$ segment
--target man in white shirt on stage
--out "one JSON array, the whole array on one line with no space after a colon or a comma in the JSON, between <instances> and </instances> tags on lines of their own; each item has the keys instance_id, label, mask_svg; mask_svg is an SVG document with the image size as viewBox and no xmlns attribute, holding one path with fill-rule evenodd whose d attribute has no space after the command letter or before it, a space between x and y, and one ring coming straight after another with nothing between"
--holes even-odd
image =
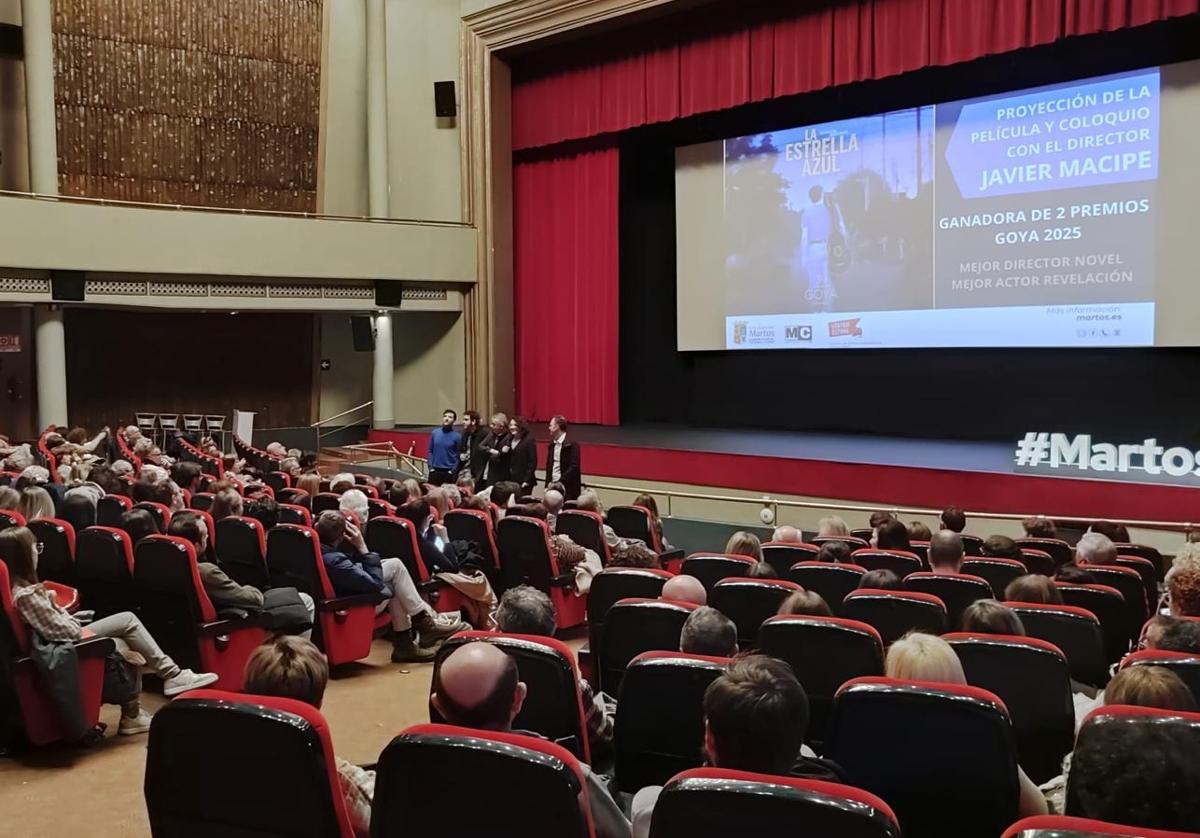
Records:
<instances>
[{"instance_id":1,"label":"man in white shirt on stage","mask_svg":"<svg viewBox=\"0 0 1200 838\"><path fill-rule=\"evenodd\" d=\"M563 485L565 498L569 500L575 500L579 497L581 489L581 458L578 444L567 440L567 420L561 415L556 415L550 420L549 429L551 439L548 446L545 473L545 487L558 482Z\"/></svg>"}]
</instances>

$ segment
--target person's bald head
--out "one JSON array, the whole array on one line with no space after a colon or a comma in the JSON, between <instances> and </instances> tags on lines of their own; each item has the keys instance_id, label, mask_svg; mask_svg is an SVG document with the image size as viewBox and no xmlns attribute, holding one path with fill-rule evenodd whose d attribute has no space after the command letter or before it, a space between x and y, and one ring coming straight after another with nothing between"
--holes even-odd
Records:
<instances>
[{"instance_id":1,"label":"person's bald head","mask_svg":"<svg viewBox=\"0 0 1200 838\"><path fill-rule=\"evenodd\" d=\"M665 599L689 602L702 606L707 604L707 593L702 583L696 577L684 574L674 576L666 582L662 590L661 598Z\"/></svg>"},{"instance_id":2,"label":"person's bald head","mask_svg":"<svg viewBox=\"0 0 1200 838\"><path fill-rule=\"evenodd\" d=\"M960 571L964 555L964 548L962 540L958 533L949 529L942 529L932 535L929 542L928 557L930 566L935 572L956 573Z\"/></svg>"},{"instance_id":3,"label":"person's bald head","mask_svg":"<svg viewBox=\"0 0 1200 838\"><path fill-rule=\"evenodd\" d=\"M526 685L519 681L517 663L502 650L487 642L470 642L456 650L443 661L435 676L431 702L448 723L473 729L506 731L511 729L512 722L521 709L526 693Z\"/></svg>"},{"instance_id":4,"label":"person's bald head","mask_svg":"<svg viewBox=\"0 0 1200 838\"><path fill-rule=\"evenodd\" d=\"M801 532L796 527L785 525L775 529L771 540L775 542L792 543L801 543L802 539Z\"/></svg>"},{"instance_id":5,"label":"person's bald head","mask_svg":"<svg viewBox=\"0 0 1200 838\"><path fill-rule=\"evenodd\" d=\"M556 514L561 510L565 501L564 495L556 489L548 489L544 494L544 503L549 513Z\"/></svg>"}]
</instances>

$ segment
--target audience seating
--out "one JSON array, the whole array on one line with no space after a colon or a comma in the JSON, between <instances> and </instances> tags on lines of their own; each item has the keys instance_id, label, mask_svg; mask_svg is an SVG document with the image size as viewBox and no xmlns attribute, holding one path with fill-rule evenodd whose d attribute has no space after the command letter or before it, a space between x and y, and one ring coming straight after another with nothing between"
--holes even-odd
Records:
<instances>
[{"instance_id":1,"label":"audience seating","mask_svg":"<svg viewBox=\"0 0 1200 838\"><path fill-rule=\"evenodd\" d=\"M649 651L679 651L681 630L689 614L699 606L690 603L666 600L639 598L627 598L614 603L608 611L604 627L603 642L598 654L599 688L610 695L617 696L627 665L639 654Z\"/></svg>"},{"instance_id":2,"label":"audience seating","mask_svg":"<svg viewBox=\"0 0 1200 838\"><path fill-rule=\"evenodd\" d=\"M956 838L997 835L1016 818L1019 792L1016 755L1011 724L1002 701L994 694L976 687L883 678L857 678L843 685L836 695L825 753L849 773L860 787L887 800L899 818L905 838Z\"/></svg>"},{"instance_id":3,"label":"audience seating","mask_svg":"<svg viewBox=\"0 0 1200 838\"><path fill-rule=\"evenodd\" d=\"M85 637L73 644L78 662L78 696L84 730L66 731L56 707L55 697L38 668L30 657L30 633L13 604L7 565L0 561L0 647L8 659L0 666L5 672L5 693L10 689L14 692L25 736L29 743L37 746L46 745L84 734L98 723L101 701L106 656L114 650L114 642L107 638Z\"/></svg>"},{"instance_id":4,"label":"audience seating","mask_svg":"<svg viewBox=\"0 0 1200 838\"><path fill-rule=\"evenodd\" d=\"M815 561L820 548L812 544L787 542L767 542L762 544L763 560L772 567L780 578L786 578L789 569L799 561Z\"/></svg>"},{"instance_id":5,"label":"audience seating","mask_svg":"<svg viewBox=\"0 0 1200 838\"><path fill-rule=\"evenodd\" d=\"M341 791L328 725L319 711L305 703L285 698L244 695L227 691L206 689L189 692L157 711L151 728L143 783L152 833L159 836L239 835L315 835L353 838L354 834Z\"/></svg>"},{"instance_id":6,"label":"audience seating","mask_svg":"<svg viewBox=\"0 0 1200 838\"><path fill-rule=\"evenodd\" d=\"M707 592L711 595L717 582L724 578L749 576L756 563L754 559L744 556L730 555L714 553L694 553L687 556L682 563L681 573L693 576L702 583Z\"/></svg>"},{"instance_id":7,"label":"audience seating","mask_svg":"<svg viewBox=\"0 0 1200 838\"><path fill-rule=\"evenodd\" d=\"M1132 629L1128 622L1128 612L1121 592L1106 585L1057 582L1056 586L1065 604L1083 608L1093 613L1100 623L1105 643L1105 652L1109 663L1117 662L1129 651Z\"/></svg>"},{"instance_id":8,"label":"audience seating","mask_svg":"<svg viewBox=\"0 0 1200 838\"><path fill-rule=\"evenodd\" d=\"M181 666L200 672L215 672L221 689L238 691L242 689L246 659L267 638L262 615L249 613L241 609L228 609L218 612L206 593L198 570L194 545L184 539L170 536L154 535L141 539L135 550L133 580L137 593L141 618L147 629L167 654Z\"/></svg>"},{"instance_id":9,"label":"audience seating","mask_svg":"<svg viewBox=\"0 0 1200 838\"><path fill-rule=\"evenodd\" d=\"M468 509L455 509L448 512L444 522L451 540L461 540L475 543L482 555L495 567L499 568L499 552L496 544L491 515L482 510Z\"/></svg>"},{"instance_id":10,"label":"audience seating","mask_svg":"<svg viewBox=\"0 0 1200 838\"><path fill-rule=\"evenodd\" d=\"M1037 574L1045 576L1053 576L1056 568L1052 555L1047 551L1031 548L1022 548L1020 561L1025 567L1028 573Z\"/></svg>"},{"instance_id":11,"label":"audience seating","mask_svg":"<svg viewBox=\"0 0 1200 838\"><path fill-rule=\"evenodd\" d=\"M502 580L505 588L523 584L529 584L549 594L556 607L558 629L565 629L584 623L586 614L586 596L576 596L573 572L561 573L550 545L548 528L544 520L520 516L506 516L499 523L497 536Z\"/></svg>"},{"instance_id":12,"label":"audience seating","mask_svg":"<svg viewBox=\"0 0 1200 838\"><path fill-rule=\"evenodd\" d=\"M266 535L259 520L247 517L231 516L217 522L214 533L219 537L220 547L217 553L223 570L236 582L263 590L269 587L269 576L266 563Z\"/></svg>"},{"instance_id":13,"label":"audience seating","mask_svg":"<svg viewBox=\"0 0 1200 838\"><path fill-rule=\"evenodd\" d=\"M1129 639L1136 642L1138 631L1148 617L1143 582L1137 571L1131 568L1114 565L1095 565L1089 564L1084 569L1095 577L1098 584L1107 586L1117 590L1121 593L1125 606L1125 621L1129 634Z\"/></svg>"},{"instance_id":14,"label":"audience seating","mask_svg":"<svg viewBox=\"0 0 1200 838\"><path fill-rule=\"evenodd\" d=\"M1047 641L1062 651L1068 662L1072 678L1086 684L1101 686L1108 680L1103 637L1098 619L1088 610L1068 605L1016 602L1006 602L1020 617L1028 635Z\"/></svg>"},{"instance_id":15,"label":"audience seating","mask_svg":"<svg viewBox=\"0 0 1200 838\"><path fill-rule=\"evenodd\" d=\"M828 542L842 542L848 545L851 550L864 549L870 547L869 539L864 539L852 535L850 536L815 536L807 542L819 547Z\"/></svg>"},{"instance_id":16,"label":"audience seating","mask_svg":"<svg viewBox=\"0 0 1200 838\"><path fill-rule=\"evenodd\" d=\"M390 517L395 516L396 508L394 505L386 501L373 497L368 497L368 519L379 517Z\"/></svg>"},{"instance_id":17,"label":"audience seating","mask_svg":"<svg viewBox=\"0 0 1200 838\"><path fill-rule=\"evenodd\" d=\"M982 548L984 543L984 539L978 536L964 533L959 533L964 547L964 555L971 557L983 556Z\"/></svg>"},{"instance_id":18,"label":"audience seating","mask_svg":"<svg viewBox=\"0 0 1200 838\"><path fill-rule=\"evenodd\" d=\"M202 511L209 511L214 503L215 496L212 492L201 491L193 494L189 503L189 508L193 510Z\"/></svg>"},{"instance_id":19,"label":"audience seating","mask_svg":"<svg viewBox=\"0 0 1200 838\"><path fill-rule=\"evenodd\" d=\"M383 751L378 762L371 828L372 838L411 838L415 835L455 834L499 838L520 838L533 834L566 838L594 838L585 775L577 760L566 750L553 743L520 734L473 730L445 725L431 724L410 727L393 739ZM463 777L467 785L452 780Z\"/></svg>"},{"instance_id":20,"label":"audience seating","mask_svg":"<svg viewBox=\"0 0 1200 838\"><path fill-rule=\"evenodd\" d=\"M744 651L755 648L760 627L765 620L776 615L782 602L791 594L804 590L797 583L778 579L759 579L728 577L717 582L710 593L708 604L720 611L736 624L739 648Z\"/></svg>"},{"instance_id":21,"label":"audience seating","mask_svg":"<svg viewBox=\"0 0 1200 838\"><path fill-rule=\"evenodd\" d=\"M1194 838L1195 833L1187 833L1149 829L1120 825L1091 819L1051 815L1027 817L1012 825L1001 838Z\"/></svg>"},{"instance_id":22,"label":"audience seating","mask_svg":"<svg viewBox=\"0 0 1200 838\"><path fill-rule=\"evenodd\" d=\"M121 516L132 508L133 504L131 499L122 495L108 494L97 502L97 525L108 527L121 527Z\"/></svg>"},{"instance_id":23,"label":"audience seating","mask_svg":"<svg viewBox=\"0 0 1200 838\"><path fill-rule=\"evenodd\" d=\"M160 533L165 533L172 517L170 509L164 504L146 501L134 504L132 508L145 510L152 515L159 529Z\"/></svg>"},{"instance_id":24,"label":"audience seating","mask_svg":"<svg viewBox=\"0 0 1200 838\"><path fill-rule=\"evenodd\" d=\"M1158 588L1159 572L1155 565L1150 561L1139 557L1118 555L1113 566L1131 569L1138 573L1141 578L1145 594L1146 614L1150 615L1154 613L1157 606L1159 594Z\"/></svg>"},{"instance_id":25,"label":"audience seating","mask_svg":"<svg viewBox=\"0 0 1200 838\"><path fill-rule=\"evenodd\" d=\"M1162 752L1157 758L1167 762L1168 770L1184 751L1193 759L1200 750L1200 713L1185 712L1138 706L1106 705L1093 710L1081 725L1076 740L1076 751L1087 748L1092 741L1120 749L1119 740L1131 735L1141 748L1154 748L1168 741L1174 743L1173 753ZM1109 778L1105 776L1089 776L1086 764L1081 766L1079 759L1073 759L1067 782L1065 801L1065 814L1080 817L1104 817L1105 813L1097 807L1104 804L1095 799L1095 788L1107 788ZM1200 807L1194 788L1178 783L1174 813L1158 812L1154 815L1160 821L1149 826L1200 834ZM1137 820L1138 812L1120 811L1121 819ZM1182 777L1181 766L1176 770L1166 772L1175 778ZM1081 789L1093 788L1092 801ZM1104 769L1106 775L1112 771L1111 766ZM1163 823L1165 818L1176 822ZM1143 782L1153 782L1149 777Z\"/></svg>"},{"instance_id":26,"label":"audience seating","mask_svg":"<svg viewBox=\"0 0 1200 838\"><path fill-rule=\"evenodd\" d=\"M1160 666L1171 670L1183 680L1200 702L1200 654L1151 649L1135 651L1121 661L1121 668L1132 666Z\"/></svg>"},{"instance_id":27,"label":"audience seating","mask_svg":"<svg viewBox=\"0 0 1200 838\"><path fill-rule=\"evenodd\" d=\"M909 548L908 552L912 553L920 559L923 567L929 567L928 557L929 541L919 540L910 540Z\"/></svg>"},{"instance_id":28,"label":"audience seating","mask_svg":"<svg viewBox=\"0 0 1200 838\"><path fill-rule=\"evenodd\" d=\"M803 685L809 698L810 718L807 740L812 743L822 743L825 739L834 696L842 684L856 677L884 675L883 641L878 631L869 624L855 620L801 615L779 615L768 619L760 628L759 647L763 653L787 662Z\"/></svg>"},{"instance_id":29,"label":"audience seating","mask_svg":"<svg viewBox=\"0 0 1200 838\"><path fill-rule=\"evenodd\" d=\"M956 630L961 624L962 612L976 600L991 598L993 593L990 585L984 578L962 574L939 574L921 572L911 574L905 578L903 582L905 589L934 595L942 600L947 609L949 627Z\"/></svg>"},{"instance_id":30,"label":"audience seating","mask_svg":"<svg viewBox=\"0 0 1200 838\"><path fill-rule=\"evenodd\" d=\"M323 650L332 666L364 658L369 654L375 623L375 609L381 598L374 593L337 597L327 577L316 532L310 528L291 525L277 525L267 534L267 563L271 587L293 587L312 596L315 602L316 613L314 640Z\"/></svg>"},{"instance_id":31,"label":"audience seating","mask_svg":"<svg viewBox=\"0 0 1200 838\"><path fill-rule=\"evenodd\" d=\"M415 525L406 519L395 517L381 517L367 520L364 533L368 548L383 558L400 558L421 594L439 611L455 611L461 609L462 599L458 590L435 578L425 564L421 554Z\"/></svg>"},{"instance_id":32,"label":"audience seating","mask_svg":"<svg viewBox=\"0 0 1200 838\"><path fill-rule=\"evenodd\" d=\"M286 488L281 490L276 490L276 499L281 504L292 504L301 506L308 510L311 506L311 496L304 490L296 488Z\"/></svg>"},{"instance_id":33,"label":"audience seating","mask_svg":"<svg viewBox=\"0 0 1200 838\"><path fill-rule=\"evenodd\" d=\"M965 559L961 567L961 573L979 577L988 581L992 589L994 598L1000 600L1005 599L1005 591L1009 583L1028 572L1024 564L1016 560L996 557L975 557Z\"/></svg>"},{"instance_id":34,"label":"audience seating","mask_svg":"<svg viewBox=\"0 0 1200 838\"><path fill-rule=\"evenodd\" d=\"M911 573L923 571L924 565L916 554L906 551L867 548L854 551L852 555L852 562L870 571L884 569L893 571L902 579Z\"/></svg>"},{"instance_id":35,"label":"audience seating","mask_svg":"<svg viewBox=\"0 0 1200 838\"><path fill-rule=\"evenodd\" d=\"M65 521L53 518L40 518L28 522L28 526L38 540L40 547L37 562L37 573L40 580L57 582L65 585L76 586L75 561L75 534L73 526Z\"/></svg>"},{"instance_id":36,"label":"audience seating","mask_svg":"<svg viewBox=\"0 0 1200 838\"><path fill-rule=\"evenodd\" d=\"M661 569L610 567L593 577L588 597L586 613L589 637L589 650L595 660L599 660L603 642L603 633L607 614L613 604L622 599L629 598L657 599L671 574Z\"/></svg>"},{"instance_id":37,"label":"audience seating","mask_svg":"<svg viewBox=\"0 0 1200 838\"><path fill-rule=\"evenodd\" d=\"M924 593L892 591L877 589L858 589L849 593L843 602L840 616L872 625L879 633L886 647L909 631L916 630L940 635L947 630L947 612L944 603L936 596Z\"/></svg>"},{"instance_id":38,"label":"audience seating","mask_svg":"<svg viewBox=\"0 0 1200 838\"><path fill-rule=\"evenodd\" d=\"M312 519L310 511L303 506L290 504L279 504L278 524L289 524L308 527L312 525Z\"/></svg>"},{"instance_id":39,"label":"audience seating","mask_svg":"<svg viewBox=\"0 0 1200 838\"><path fill-rule=\"evenodd\" d=\"M697 836L771 835L784 836L836 836L840 838L900 838L900 828L893 812L885 802L869 792L841 784L715 768L698 768L679 773L666 785L654 808L651 830L653 838L693 838Z\"/></svg>"},{"instance_id":40,"label":"audience seating","mask_svg":"<svg viewBox=\"0 0 1200 838\"><path fill-rule=\"evenodd\" d=\"M500 634L483 631L464 631L454 635L439 647L431 689L436 681L436 671L452 652L471 642L487 642L500 648L517 661L520 680L527 685L528 691L521 710L513 722L513 729L535 732L563 747L582 762L591 764L591 759L585 714L579 684L580 675L572 652L565 644L554 638L516 634ZM429 710L431 723L445 722L431 702Z\"/></svg>"},{"instance_id":41,"label":"audience seating","mask_svg":"<svg viewBox=\"0 0 1200 838\"><path fill-rule=\"evenodd\" d=\"M291 476L285 472L279 471L273 471L263 475L263 482L277 492L291 487Z\"/></svg>"},{"instance_id":42,"label":"audience seating","mask_svg":"<svg viewBox=\"0 0 1200 838\"><path fill-rule=\"evenodd\" d=\"M1140 558L1150 563L1156 570L1160 579L1164 572L1162 555L1157 549L1144 545L1115 543L1119 555Z\"/></svg>"},{"instance_id":43,"label":"audience seating","mask_svg":"<svg viewBox=\"0 0 1200 838\"><path fill-rule=\"evenodd\" d=\"M944 635L958 655L969 683L994 693L1003 701L1011 717L1020 765L1035 783L1043 783L1061 773L1062 757L1071 750L1074 740L1074 711L1069 667L1065 656L1054 644L1032 637L963 633Z\"/></svg>"},{"instance_id":44,"label":"audience seating","mask_svg":"<svg viewBox=\"0 0 1200 838\"><path fill-rule=\"evenodd\" d=\"M136 599L133 588L133 553L130 538L123 530L98 526L84 529L76 537L76 577L83 607L94 611L98 619L116 613L136 610Z\"/></svg>"},{"instance_id":45,"label":"audience seating","mask_svg":"<svg viewBox=\"0 0 1200 838\"><path fill-rule=\"evenodd\" d=\"M619 537L643 540L655 553L663 553L663 545L652 523L652 515L649 510L641 506L625 505L616 505L607 510L607 523Z\"/></svg>"},{"instance_id":46,"label":"audience seating","mask_svg":"<svg viewBox=\"0 0 1200 838\"><path fill-rule=\"evenodd\" d=\"M611 553L603 532L604 520L598 513L585 510L563 510L556 517L555 532L567 536L576 544L596 552L603 566L607 566L611 561Z\"/></svg>"},{"instance_id":47,"label":"audience seating","mask_svg":"<svg viewBox=\"0 0 1200 838\"><path fill-rule=\"evenodd\" d=\"M16 527L25 526L27 523L22 515L14 510L0 510L0 531L12 527Z\"/></svg>"},{"instance_id":48,"label":"audience seating","mask_svg":"<svg viewBox=\"0 0 1200 838\"><path fill-rule=\"evenodd\" d=\"M312 497L311 504L311 511L314 517L319 516L321 512L330 510L339 511L341 496L332 492L324 491Z\"/></svg>"},{"instance_id":49,"label":"audience seating","mask_svg":"<svg viewBox=\"0 0 1200 838\"><path fill-rule=\"evenodd\" d=\"M615 723L615 774L621 791L633 793L646 786L663 784L679 771L703 765L704 730L703 695L708 686L723 673L729 662L727 658L684 654L680 652L653 651L640 654L631 661L622 679Z\"/></svg>"},{"instance_id":50,"label":"audience seating","mask_svg":"<svg viewBox=\"0 0 1200 838\"><path fill-rule=\"evenodd\" d=\"M789 570L786 578L821 595L834 613L841 615L845 597L852 591L857 589L866 570L860 566L848 563L842 564L813 561L804 561L793 565Z\"/></svg>"},{"instance_id":51,"label":"audience seating","mask_svg":"<svg viewBox=\"0 0 1200 838\"><path fill-rule=\"evenodd\" d=\"M1032 549L1045 552L1051 557L1053 564L1049 575L1053 574L1053 568L1072 563L1074 556L1074 550L1065 540L1054 538L1035 538L1027 537L1014 540L1020 549Z\"/></svg>"}]
</instances>

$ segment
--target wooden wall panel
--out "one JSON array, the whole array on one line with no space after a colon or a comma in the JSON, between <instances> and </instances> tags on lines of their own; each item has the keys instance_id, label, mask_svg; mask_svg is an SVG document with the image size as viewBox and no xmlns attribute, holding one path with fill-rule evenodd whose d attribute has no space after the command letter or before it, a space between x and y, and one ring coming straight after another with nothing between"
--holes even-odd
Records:
<instances>
[{"instance_id":1,"label":"wooden wall panel","mask_svg":"<svg viewBox=\"0 0 1200 838\"><path fill-rule=\"evenodd\" d=\"M268 210L315 211L318 149L321 0L55 0L55 51L60 190L65 194L102 198Z\"/></svg>"},{"instance_id":2,"label":"wooden wall panel","mask_svg":"<svg viewBox=\"0 0 1200 838\"><path fill-rule=\"evenodd\" d=\"M221 413L231 417L234 408L259 411L256 427L294 427L312 423L314 315L303 313L241 313L237 315L209 313L68 308L65 317L70 422L92 428L132 421L135 411Z\"/></svg>"}]
</instances>

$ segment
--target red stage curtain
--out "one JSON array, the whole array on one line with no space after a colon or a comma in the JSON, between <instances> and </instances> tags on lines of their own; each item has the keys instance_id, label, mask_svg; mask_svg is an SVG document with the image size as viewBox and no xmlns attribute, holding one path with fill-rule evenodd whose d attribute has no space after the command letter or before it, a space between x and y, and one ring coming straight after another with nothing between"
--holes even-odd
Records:
<instances>
[{"instance_id":1,"label":"red stage curtain","mask_svg":"<svg viewBox=\"0 0 1200 838\"><path fill-rule=\"evenodd\" d=\"M615 34L610 44L582 59L572 56L535 68L539 75L516 79L513 90L513 138L515 150L539 147L850 82L893 75L932 65L952 64L1072 36L1139 25L1200 11L1200 0L992 0L983 3L960 0L853 0L836 4L809 4L785 17L765 21L759 17L721 27L699 14L684 23L653 24L661 34L656 42Z\"/></svg>"},{"instance_id":2,"label":"red stage curtain","mask_svg":"<svg viewBox=\"0 0 1200 838\"><path fill-rule=\"evenodd\" d=\"M540 421L560 412L575 423L618 424L618 150L613 147L543 160L520 162L514 166L515 368L518 413Z\"/></svg>"}]
</instances>

